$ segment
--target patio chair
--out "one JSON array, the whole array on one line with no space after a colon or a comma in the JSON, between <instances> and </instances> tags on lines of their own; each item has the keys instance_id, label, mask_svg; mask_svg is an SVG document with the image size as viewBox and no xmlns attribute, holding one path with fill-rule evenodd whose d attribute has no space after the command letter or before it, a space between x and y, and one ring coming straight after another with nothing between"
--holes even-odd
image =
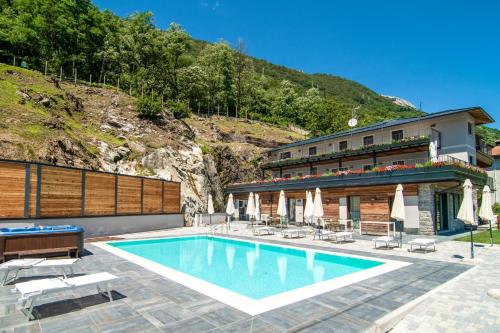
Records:
<instances>
[{"instance_id":1,"label":"patio chair","mask_svg":"<svg viewBox=\"0 0 500 333\"><path fill-rule=\"evenodd\" d=\"M413 246L418 246L420 250L421 249L424 249L424 253L427 253L427 251L429 247L433 247L433 251L436 251L436 241L435 239L421 238L417 238L408 242L410 246L409 252L413 252Z\"/></svg>"},{"instance_id":2,"label":"patio chair","mask_svg":"<svg viewBox=\"0 0 500 333\"><path fill-rule=\"evenodd\" d=\"M36 258L30 259L26 258L24 259L16 259L5 262L0 265L0 271L5 271L1 284L2 286L17 279L18 273L22 270L26 270L36 268L56 268L60 269L62 274L64 278L67 278L66 270L68 270L71 276L74 275L73 266L80 259L65 259L47 260L44 258ZM11 279L8 278L11 272L15 273Z\"/></svg>"},{"instance_id":3,"label":"patio chair","mask_svg":"<svg viewBox=\"0 0 500 333\"><path fill-rule=\"evenodd\" d=\"M118 279L118 277L112 274L106 272L102 272L98 273L63 279L61 278L53 278L29 281L15 284L15 288L21 295L17 305L27 316L27 320L34 319L33 312L37 299L41 296L64 291L70 292L79 288L95 286L99 294L103 294L104 289L110 302L113 301L109 283L114 280Z\"/></svg>"},{"instance_id":4,"label":"patio chair","mask_svg":"<svg viewBox=\"0 0 500 333\"><path fill-rule=\"evenodd\" d=\"M381 243L385 244L385 248L389 248L391 244L396 244L396 247L400 245L399 244L398 240L394 239L394 237L388 236L382 236L373 239L374 244L374 248L377 249L377 243Z\"/></svg>"}]
</instances>

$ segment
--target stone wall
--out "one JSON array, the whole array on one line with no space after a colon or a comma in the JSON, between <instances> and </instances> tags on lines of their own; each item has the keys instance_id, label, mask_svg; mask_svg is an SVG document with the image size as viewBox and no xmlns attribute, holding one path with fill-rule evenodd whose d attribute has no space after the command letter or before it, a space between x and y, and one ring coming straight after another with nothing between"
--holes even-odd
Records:
<instances>
[{"instance_id":1,"label":"stone wall","mask_svg":"<svg viewBox=\"0 0 500 333\"><path fill-rule=\"evenodd\" d=\"M419 220L419 234L427 235L431 235L435 234L435 227L434 219L435 213L434 194L435 192L433 186L430 184L419 184L418 187L418 198Z\"/></svg>"}]
</instances>

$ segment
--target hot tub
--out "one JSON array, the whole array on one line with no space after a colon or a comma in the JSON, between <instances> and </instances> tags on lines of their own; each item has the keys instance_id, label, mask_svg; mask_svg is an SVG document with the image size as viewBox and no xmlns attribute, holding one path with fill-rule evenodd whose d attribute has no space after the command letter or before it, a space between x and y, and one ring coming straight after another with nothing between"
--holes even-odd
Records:
<instances>
[{"instance_id":1,"label":"hot tub","mask_svg":"<svg viewBox=\"0 0 500 333\"><path fill-rule=\"evenodd\" d=\"M13 258L41 256L65 254L69 256L78 257L83 250L83 235L84 231L81 227L68 225L61 226L44 226L20 228L0 228L0 260L5 261L6 259Z\"/></svg>"}]
</instances>

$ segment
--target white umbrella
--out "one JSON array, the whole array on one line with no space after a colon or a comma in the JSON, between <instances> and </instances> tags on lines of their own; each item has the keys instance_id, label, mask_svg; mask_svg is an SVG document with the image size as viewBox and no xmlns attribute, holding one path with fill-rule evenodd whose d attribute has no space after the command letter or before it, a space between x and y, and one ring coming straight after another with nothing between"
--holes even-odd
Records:
<instances>
[{"instance_id":1,"label":"white umbrella","mask_svg":"<svg viewBox=\"0 0 500 333\"><path fill-rule=\"evenodd\" d=\"M208 266L211 266L212 264L213 259L214 245L213 240L209 240L207 246L207 260Z\"/></svg>"},{"instance_id":2,"label":"white umbrella","mask_svg":"<svg viewBox=\"0 0 500 333\"><path fill-rule=\"evenodd\" d=\"M306 200L304 212L304 216L309 225L311 222L313 218L313 214L314 206L312 194L310 191L306 191Z\"/></svg>"},{"instance_id":3,"label":"white umbrella","mask_svg":"<svg viewBox=\"0 0 500 333\"><path fill-rule=\"evenodd\" d=\"M208 215L209 213L210 219L210 226L211 224L211 215L214 214L214 209L212 196L210 193L208 196L207 211Z\"/></svg>"},{"instance_id":4,"label":"white umbrella","mask_svg":"<svg viewBox=\"0 0 500 333\"><path fill-rule=\"evenodd\" d=\"M489 221L490 231L490 246L493 246L492 225L492 220L496 219L492 210L491 197L491 191L488 185L486 185L483 189L482 196L482 200L481 205L479 211L479 217L481 217L481 219Z\"/></svg>"},{"instance_id":5,"label":"white umbrella","mask_svg":"<svg viewBox=\"0 0 500 333\"><path fill-rule=\"evenodd\" d=\"M475 223L473 203L472 192L472 184L470 180L466 179L463 185L463 192L464 190L462 202L458 213L457 218L462 221L466 224L470 224L471 253L471 258L474 258L474 254L473 235L472 227Z\"/></svg>"},{"instance_id":6,"label":"white umbrella","mask_svg":"<svg viewBox=\"0 0 500 333\"><path fill-rule=\"evenodd\" d=\"M286 201L285 195L283 190L281 190L280 193L279 198L277 211L277 215L281 217L280 220L282 226L283 223L283 218L287 216L287 212Z\"/></svg>"},{"instance_id":7,"label":"white umbrella","mask_svg":"<svg viewBox=\"0 0 500 333\"><path fill-rule=\"evenodd\" d=\"M320 220L323 221L322 218L324 216L324 212L323 207L321 196L321 192L319 188L316 188L314 200L313 209L313 216L316 221ZM322 226L325 227L324 223L321 223ZM316 224L320 225L320 223L316 222Z\"/></svg>"},{"instance_id":8,"label":"white umbrella","mask_svg":"<svg viewBox=\"0 0 500 333\"><path fill-rule=\"evenodd\" d=\"M226 213L228 216L228 228L229 230L229 225L231 218L231 216L233 216L235 212L234 202L233 201L233 197L232 193L230 194L229 195L228 200L226 208Z\"/></svg>"},{"instance_id":9,"label":"white umbrella","mask_svg":"<svg viewBox=\"0 0 500 333\"><path fill-rule=\"evenodd\" d=\"M397 220L395 221L401 222L400 231L400 247L402 247L402 229L403 223L405 219L405 209L403 191L403 186L400 184L398 184L396 190L390 216L391 218Z\"/></svg>"},{"instance_id":10,"label":"white umbrella","mask_svg":"<svg viewBox=\"0 0 500 333\"><path fill-rule=\"evenodd\" d=\"M259 221L260 221L260 213L261 215L260 208L260 199L259 194L255 194L255 204L254 215L256 220Z\"/></svg>"},{"instance_id":11,"label":"white umbrella","mask_svg":"<svg viewBox=\"0 0 500 333\"><path fill-rule=\"evenodd\" d=\"M253 225L253 218L255 215L255 205L254 196L253 192L250 192L247 203L246 214L249 216L250 222L251 220Z\"/></svg>"},{"instance_id":12,"label":"white umbrella","mask_svg":"<svg viewBox=\"0 0 500 333\"><path fill-rule=\"evenodd\" d=\"M437 162L438 158L437 150L437 146L435 142L433 141L431 141L429 145L429 155L432 163L433 162Z\"/></svg>"}]
</instances>

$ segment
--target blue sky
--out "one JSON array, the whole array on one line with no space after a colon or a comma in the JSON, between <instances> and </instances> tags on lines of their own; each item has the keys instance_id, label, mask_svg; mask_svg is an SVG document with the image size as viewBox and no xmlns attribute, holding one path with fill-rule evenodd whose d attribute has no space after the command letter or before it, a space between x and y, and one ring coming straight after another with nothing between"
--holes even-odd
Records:
<instances>
[{"instance_id":1,"label":"blue sky","mask_svg":"<svg viewBox=\"0 0 500 333\"><path fill-rule=\"evenodd\" d=\"M312 73L321 72L340 76L359 82L380 93L404 98L428 112L480 105L496 119L500 119L500 1L430 1L424 0L414 1L364 0L335 1L255 0L250 1L204 0L161 1L145 0L95 0L96 5L102 9L108 9L123 17L137 11L153 11L157 27L164 28L172 21L179 23L195 38L210 41L217 41L222 38L233 44L241 36L247 45L247 52L251 55L278 64ZM500 121L490 126L500 128Z\"/></svg>"}]
</instances>

